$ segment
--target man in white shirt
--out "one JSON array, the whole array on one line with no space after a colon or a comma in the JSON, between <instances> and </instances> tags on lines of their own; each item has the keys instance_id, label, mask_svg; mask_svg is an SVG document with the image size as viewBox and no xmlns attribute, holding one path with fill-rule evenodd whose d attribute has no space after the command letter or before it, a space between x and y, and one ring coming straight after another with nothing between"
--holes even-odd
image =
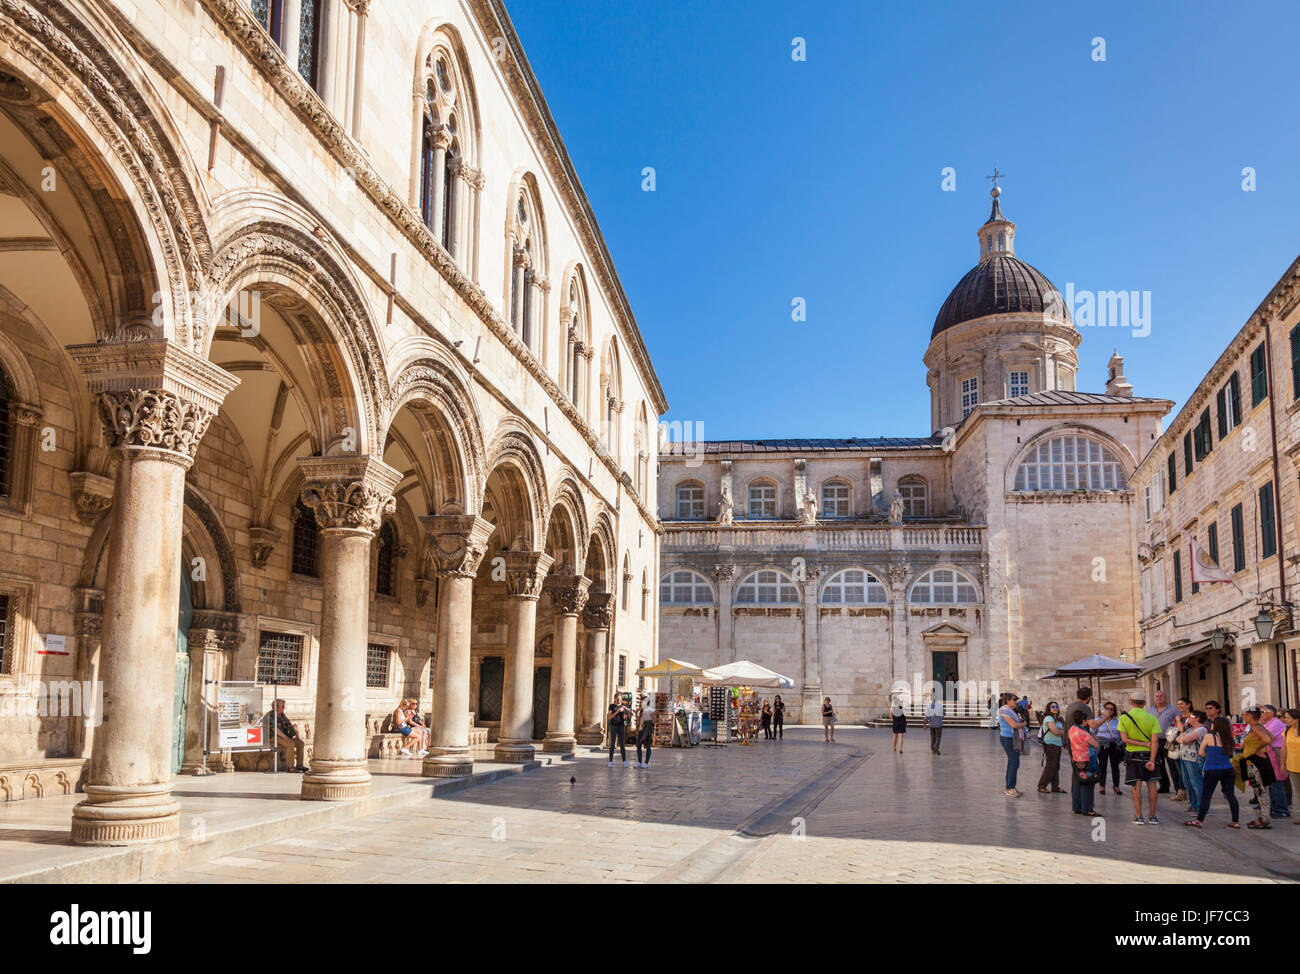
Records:
<instances>
[{"instance_id":1,"label":"man in white shirt","mask_svg":"<svg viewBox=\"0 0 1300 974\"><path fill-rule=\"evenodd\" d=\"M930 693L925 709L924 719L930 734L930 744L932 752L937 755L941 753L940 748L944 710L943 702Z\"/></svg>"},{"instance_id":2,"label":"man in white shirt","mask_svg":"<svg viewBox=\"0 0 1300 974\"><path fill-rule=\"evenodd\" d=\"M636 767L648 770L651 753L654 729L655 709L653 694L642 692L640 714L636 739L636 748L637 758ZM641 755L644 745L644 761Z\"/></svg>"}]
</instances>

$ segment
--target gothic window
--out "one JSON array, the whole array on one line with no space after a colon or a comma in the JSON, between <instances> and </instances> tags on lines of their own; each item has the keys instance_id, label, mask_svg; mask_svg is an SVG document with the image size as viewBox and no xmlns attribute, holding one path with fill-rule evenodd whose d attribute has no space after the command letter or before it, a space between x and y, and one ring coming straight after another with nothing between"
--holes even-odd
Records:
<instances>
[{"instance_id":1,"label":"gothic window","mask_svg":"<svg viewBox=\"0 0 1300 974\"><path fill-rule=\"evenodd\" d=\"M1012 398L1029 394L1029 371L1009 371L1008 386L1008 395Z\"/></svg>"},{"instance_id":2,"label":"gothic window","mask_svg":"<svg viewBox=\"0 0 1300 974\"><path fill-rule=\"evenodd\" d=\"M846 518L851 516L851 489L849 484L840 480L831 480L823 484L822 489L821 516L828 518Z\"/></svg>"},{"instance_id":3,"label":"gothic window","mask_svg":"<svg viewBox=\"0 0 1300 974\"><path fill-rule=\"evenodd\" d=\"M823 605L857 605L883 603L888 601L887 590L881 581L873 574L863 569L845 569L832 576L824 586L820 600Z\"/></svg>"},{"instance_id":4,"label":"gothic window","mask_svg":"<svg viewBox=\"0 0 1300 974\"><path fill-rule=\"evenodd\" d=\"M413 165L418 178L410 203L418 206L421 218L433 237L461 267L470 270L466 259L473 251L474 228L471 222L474 207L471 187L477 177L474 167L477 159L477 113L467 75L458 56L458 44L445 33L446 29L436 34L415 81L424 95L418 110L421 114L421 139Z\"/></svg>"},{"instance_id":5,"label":"gothic window","mask_svg":"<svg viewBox=\"0 0 1300 974\"><path fill-rule=\"evenodd\" d=\"M645 405L643 402L638 408L634 450L635 456L635 488L638 496L645 500L648 484L649 439L648 424Z\"/></svg>"},{"instance_id":6,"label":"gothic window","mask_svg":"<svg viewBox=\"0 0 1300 974\"><path fill-rule=\"evenodd\" d=\"M317 559L319 530L314 513L299 498L293 510L293 520L291 569L294 574L317 577L318 571Z\"/></svg>"},{"instance_id":7,"label":"gothic window","mask_svg":"<svg viewBox=\"0 0 1300 974\"><path fill-rule=\"evenodd\" d=\"M283 46L282 16L283 12L283 0L252 0L251 8L255 18L258 22L271 36L277 45Z\"/></svg>"},{"instance_id":8,"label":"gothic window","mask_svg":"<svg viewBox=\"0 0 1300 974\"><path fill-rule=\"evenodd\" d=\"M1029 449L1017 470L1014 486L1015 491L1123 490L1127 484L1124 470L1110 450L1094 439L1080 435L1064 434L1041 440Z\"/></svg>"},{"instance_id":9,"label":"gothic window","mask_svg":"<svg viewBox=\"0 0 1300 974\"><path fill-rule=\"evenodd\" d=\"M750 485L749 492L748 516L752 519L773 519L777 517L777 485L769 481L761 481Z\"/></svg>"},{"instance_id":10,"label":"gothic window","mask_svg":"<svg viewBox=\"0 0 1300 974\"><path fill-rule=\"evenodd\" d=\"M756 571L745 577L737 587L735 599L736 604L797 604L800 600L799 589L787 575L777 570L765 569Z\"/></svg>"},{"instance_id":11,"label":"gothic window","mask_svg":"<svg viewBox=\"0 0 1300 974\"><path fill-rule=\"evenodd\" d=\"M677 518L683 520L702 520L705 516L705 486L697 481L677 486Z\"/></svg>"},{"instance_id":12,"label":"gothic window","mask_svg":"<svg viewBox=\"0 0 1300 974\"><path fill-rule=\"evenodd\" d=\"M962 417L964 420L979 403L978 384L978 378L973 376L961 380L961 395Z\"/></svg>"},{"instance_id":13,"label":"gothic window","mask_svg":"<svg viewBox=\"0 0 1300 974\"><path fill-rule=\"evenodd\" d=\"M973 581L962 572L952 569L932 569L915 582L910 592L909 602L915 604L973 604L979 601L977 590Z\"/></svg>"},{"instance_id":14,"label":"gothic window","mask_svg":"<svg viewBox=\"0 0 1300 974\"><path fill-rule=\"evenodd\" d=\"M303 635L268 631L262 631L260 635L259 648L256 666L256 682L262 684L297 685L301 684L301 672L303 641Z\"/></svg>"},{"instance_id":15,"label":"gothic window","mask_svg":"<svg viewBox=\"0 0 1300 974\"><path fill-rule=\"evenodd\" d=\"M375 590L378 595L397 596L397 579L396 575L397 553L397 534L392 519L385 521L381 527L376 540L377 553L376 584Z\"/></svg>"},{"instance_id":16,"label":"gothic window","mask_svg":"<svg viewBox=\"0 0 1300 974\"><path fill-rule=\"evenodd\" d=\"M923 518L929 516L928 505L928 490L926 482L919 477L912 476L901 479L898 485L898 490L904 502L904 517Z\"/></svg>"},{"instance_id":17,"label":"gothic window","mask_svg":"<svg viewBox=\"0 0 1300 974\"><path fill-rule=\"evenodd\" d=\"M687 569L680 569L671 572L664 576L660 585L660 603L665 604L688 605L711 605L715 602L711 585L700 573Z\"/></svg>"},{"instance_id":18,"label":"gothic window","mask_svg":"<svg viewBox=\"0 0 1300 974\"><path fill-rule=\"evenodd\" d=\"M527 347L541 358L542 304L541 284L546 273L546 242L535 183L530 174L522 181L511 211L512 217L508 238L510 267L509 288L509 307L513 329Z\"/></svg>"},{"instance_id":19,"label":"gothic window","mask_svg":"<svg viewBox=\"0 0 1300 974\"><path fill-rule=\"evenodd\" d=\"M322 0L302 0L300 17L299 32L298 71L300 75L314 90L319 91L320 85L319 69L320 53L320 39L322 20L321 12Z\"/></svg>"}]
</instances>

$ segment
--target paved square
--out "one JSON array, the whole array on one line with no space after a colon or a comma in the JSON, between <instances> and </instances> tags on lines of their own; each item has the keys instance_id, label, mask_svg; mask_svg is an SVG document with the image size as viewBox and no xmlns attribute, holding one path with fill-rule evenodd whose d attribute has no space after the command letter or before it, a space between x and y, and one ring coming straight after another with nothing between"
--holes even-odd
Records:
<instances>
[{"instance_id":1,"label":"paved square","mask_svg":"<svg viewBox=\"0 0 1300 974\"><path fill-rule=\"evenodd\" d=\"M909 734L904 755L893 754L887 730L840 727L837 745L823 744L818 728L790 728L783 742L758 741L757 746L656 751L650 771L608 767L604 759L584 750L575 761L297 835L157 877L157 882L607 882L611 881L808 882L1293 882L1300 878L1300 828L1281 819L1269 833L1230 832L1226 806L1218 799L1202 833L1184 829L1182 808L1164 806L1160 827L1133 827L1129 794L1098 796L1098 810L1113 812L1102 823L1071 815L1069 795L1037 795L1038 751L1022 762L1021 799L1009 800L1002 795L1002 753L988 730L948 730L941 757L931 756L925 732Z\"/></svg>"}]
</instances>

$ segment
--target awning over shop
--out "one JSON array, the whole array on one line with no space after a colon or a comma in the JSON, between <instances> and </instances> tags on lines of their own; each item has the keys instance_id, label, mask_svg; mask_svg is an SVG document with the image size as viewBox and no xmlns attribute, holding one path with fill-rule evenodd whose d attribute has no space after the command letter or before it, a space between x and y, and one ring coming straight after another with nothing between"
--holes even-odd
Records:
<instances>
[{"instance_id":1,"label":"awning over shop","mask_svg":"<svg viewBox=\"0 0 1300 974\"><path fill-rule=\"evenodd\" d=\"M1190 656L1213 648L1211 639L1207 638L1183 645L1143 659L1138 663L1141 667L1139 675L1146 675L1164 667L1178 662Z\"/></svg>"}]
</instances>

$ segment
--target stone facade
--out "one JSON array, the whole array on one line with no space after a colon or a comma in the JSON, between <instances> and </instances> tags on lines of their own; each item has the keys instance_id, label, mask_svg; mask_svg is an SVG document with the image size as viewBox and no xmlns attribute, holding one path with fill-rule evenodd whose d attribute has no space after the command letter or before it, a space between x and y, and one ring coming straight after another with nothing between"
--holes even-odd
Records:
<instances>
[{"instance_id":1,"label":"stone facade","mask_svg":"<svg viewBox=\"0 0 1300 974\"><path fill-rule=\"evenodd\" d=\"M1139 574L1142 651L1151 685L1198 702L1217 698L1235 716L1247 707L1268 703L1285 708L1300 705L1300 642L1292 603L1297 584L1295 558L1300 500L1297 484L1300 468L1300 265L1300 259L1289 268L1215 362L1135 473L1134 489L1142 499L1135 566ZM1228 576L1228 581L1193 582L1192 542ZM1262 614L1274 624L1268 638L1261 638L1255 621Z\"/></svg>"},{"instance_id":2,"label":"stone facade","mask_svg":"<svg viewBox=\"0 0 1300 974\"><path fill-rule=\"evenodd\" d=\"M933 679L954 699L956 712L981 711L999 688L1028 693L1037 701L1073 693L1073 682L1039 680L1060 664L1095 653L1132 658L1137 654L1135 549L1137 514L1129 478L1157 439L1169 401L1134 397L1116 356L1103 394L1074 391L1079 335L1047 278L1012 257L1013 224L1003 219L995 197L993 215L980 231L981 260L943 308L926 355L936 431L929 437L822 440L750 440L672 445L660 455L660 514L665 526L660 600L660 653L711 666L746 657L794 679L792 718L817 722L821 697L830 695L841 720L863 721L884 714L898 688L914 708ZM1007 307L1001 278L961 316L948 313L960 290L1009 268L1040 289ZM780 578L780 585L741 591L747 581ZM961 380L977 376L974 394L962 402ZM1065 464L1066 451L1085 450L1085 462Z\"/></svg>"},{"instance_id":3,"label":"stone facade","mask_svg":"<svg viewBox=\"0 0 1300 974\"><path fill-rule=\"evenodd\" d=\"M0 675L3 798L31 796L47 770L83 778L88 798L73 833L78 842L131 843L175 833L170 774L203 767L202 714L213 702L203 678L266 682L276 644L284 654L278 693L311 744L303 797L330 799L361 794L376 718L413 696L434 725L433 761L497 731L506 661L527 651L528 666L514 666L515 735L541 736L554 685L578 729L616 688L619 657L654 660L658 616L635 599L604 600L613 610L590 622L542 590L528 603L533 640L521 645L505 564L529 553L600 595L659 570L654 448L647 431L667 405L591 211L501 3L382 5L323 0L314 38L298 36L295 4L208 0L180 7L151 0L94 7L71 0L2 0L0 15L0 602L5 614ZM103 687L103 724L37 709L37 692L56 679ZM461 561L444 528L453 519L470 518L480 557ZM232 755L209 754L209 771L235 767ZM558 659L575 670L551 680Z\"/></svg>"}]
</instances>

